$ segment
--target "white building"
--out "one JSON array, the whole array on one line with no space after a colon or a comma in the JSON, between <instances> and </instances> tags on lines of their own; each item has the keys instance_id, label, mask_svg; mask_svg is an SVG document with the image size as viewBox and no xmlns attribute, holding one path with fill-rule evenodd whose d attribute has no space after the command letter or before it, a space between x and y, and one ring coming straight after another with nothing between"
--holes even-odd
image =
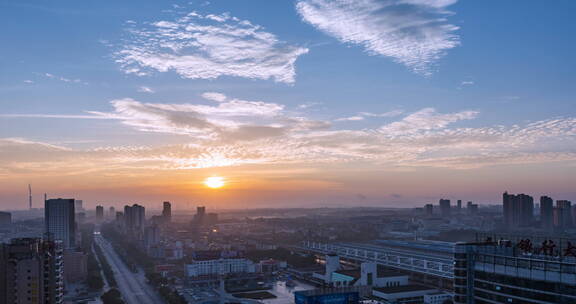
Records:
<instances>
[{"instance_id":1,"label":"white building","mask_svg":"<svg viewBox=\"0 0 576 304\"><path fill-rule=\"evenodd\" d=\"M235 273L252 273L256 272L256 265L252 261L242 258L221 258L223 259L203 260L198 260L186 265L187 276L191 277L206 276L223 275Z\"/></svg>"},{"instance_id":2,"label":"white building","mask_svg":"<svg viewBox=\"0 0 576 304\"><path fill-rule=\"evenodd\" d=\"M436 289L424 286L418 285L401 285L403 286L383 287L379 287L373 289L372 295L383 300L384 303L420 303L424 302L424 296L430 294L436 293L438 291Z\"/></svg>"},{"instance_id":3,"label":"white building","mask_svg":"<svg viewBox=\"0 0 576 304\"><path fill-rule=\"evenodd\" d=\"M442 292L436 292L430 294L424 295L424 303L427 304L443 304L447 301L451 301L454 297L450 294Z\"/></svg>"}]
</instances>

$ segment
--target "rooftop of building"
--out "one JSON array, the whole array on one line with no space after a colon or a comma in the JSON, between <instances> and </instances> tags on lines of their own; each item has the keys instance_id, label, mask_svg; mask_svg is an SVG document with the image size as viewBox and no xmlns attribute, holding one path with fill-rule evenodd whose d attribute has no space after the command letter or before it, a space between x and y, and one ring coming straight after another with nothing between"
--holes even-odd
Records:
<instances>
[{"instance_id":1,"label":"rooftop of building","mask_svg":"<svg viewBox=\"0 0 576 304\"><path fill-rule=\"evenodd\" d=\"M315 289L299 291L294 292L295 295L311 296L315 296L331 294L348 293L358 293L358 291L352 287L343 287L341 288L329 288Z\"/></svg>"},{"instance_id":2,"label":"rooftop of building","mask_svg":"<svg viewBox=\"0 0 576 304\"><path fill-rule=\"evenodd\" d=\"M412 253L424 254L428 256L442 258L452 258L456 243L448 242L425 240L406 241L402 240L377 240L372 242L362 243L341 243L341 245L359 248L364 248L374 250L381 250L385 249L402 251Z\"/></svg>"},{"instance_id":3,"label":"rooftop of building","mask_svg":"<svg viewBox=\"0 0 576 304\"><path fill-rule=\"evenodd\" d=\"M437 289L421 285L412 284L410 285L406 285L387 287L380 287L372 288L375 290L382 293L391 294L398 293L411 292L418 291L431 290L435 290Z\"/></svg>"},{"instance_id":4,"label":"rooftop of building","mask_svg":"<svg viewBox=\"0 0 576 304\"><path fill-rule=\"evenodd\" d=\"M361 277L361 270L359 269L350 269L346 270L338 270L334 272L336 273L347 276L357 279Z\"/></svg>"},{"instance_id":5,"label":"rooftop of building","mask_svg":"<svg viewBox=\"0 0 576 304\"><path fill-rule=\"evenodd\" d=\"M377 277L381 278L394 277L405 276L407 275L398 271L393 270L389 270L379 265L378 269L377 270Z\"/></svg>"}]
</instances>

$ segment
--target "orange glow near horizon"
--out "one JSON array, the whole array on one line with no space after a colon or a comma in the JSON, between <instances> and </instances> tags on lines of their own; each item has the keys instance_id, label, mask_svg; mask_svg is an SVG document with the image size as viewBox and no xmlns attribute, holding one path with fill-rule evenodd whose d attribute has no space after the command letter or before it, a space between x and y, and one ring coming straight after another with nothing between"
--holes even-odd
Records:
<instances>
[{"instance_id":1,"label":"orange glow near horizon","mask_svg":"<svg viewBox=\"0 0 576 304\"><path fill-rule=\"evenodd\" d=\"M204 180L204 184L208 187L213 189L217 189L222 187L226 185L226 182L224 178L223 177L215 176L211 176L213 177L209 177Z\"/></svg>"}]
</instances>

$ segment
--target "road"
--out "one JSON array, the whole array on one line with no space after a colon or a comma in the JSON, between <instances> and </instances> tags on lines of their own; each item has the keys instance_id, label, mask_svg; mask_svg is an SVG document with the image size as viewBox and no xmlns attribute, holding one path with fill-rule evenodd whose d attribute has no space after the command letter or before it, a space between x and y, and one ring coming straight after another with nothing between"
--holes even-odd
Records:
<instances>
[{"instance_id":1,"label":"road","mask_svg":"<svg viewBox=\"0 0 576 304\"><path fill-rule=\"evenodd\" d=\"M124 299L127 304L152 304L165 303L162 298L158 295L152 287L146 283L146 279L142 272L133 273L120 258L110 243L101 236L99 235L95 235L94 239L97 245L99 245L112 269L114 272L114 276Z\"/></svg>"}]
</instances>

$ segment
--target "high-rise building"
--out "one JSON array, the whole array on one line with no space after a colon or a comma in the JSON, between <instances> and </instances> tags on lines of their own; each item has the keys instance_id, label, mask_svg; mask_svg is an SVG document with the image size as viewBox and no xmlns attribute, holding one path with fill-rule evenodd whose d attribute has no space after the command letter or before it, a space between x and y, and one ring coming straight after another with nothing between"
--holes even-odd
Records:
<instances>
[{"instance_id":1,"label":"high-rise building","mask_svg":"<svg viewBox=\"0 0 576 304\"><path fill-rule=\"evenodd\" d=\"M473 243L457 243L455 248L454 261L454 302L458 304L518 303L534 304L539 303L576 303L576 245L576 240L570 240L547 237L526 236L507 238L497 237L485 237Z\"/></svg>"},{"instance_id":2,"label":"high-rise building","mask_svg":"<svg viewBox=\"0 0 576 304\"><path fill-rule=\"evenodd\" d=\"M197 209L197 213L196 215L200 217L203 217L205 215L206 211L206 207L204 206L198 206Z\"/></svg>"},{"instance_id":3,"label":"high-rise building","mask_svg":"<svg viewBox=\"0 0 576 304\"><path fill-rule=\"evenodd\" d=\"M32 210L32 193L31 186L29 183L28 187L29 193L29 210Z\"/></svg>"},{"instance_id":4,"label":"high-rise building","mask_svg":"<svg viewBox=\"0 0 576 304\"><path fill-rule=\"evenodd\" d=\"M74 199L63 199L59 198L57 199L49 199L45 201L45 231L48 236L48 239L53 240L61 240L65 249L76 247L76 239L75 208L75 203Z\"/></svg>"},{"instance_id":5,"label":"high-rise building","mask_svg":"<svg viewBox=\"0 0 576 304\"><path fill-rule=\"evenodd\" d=\"M109 215L108 215L110 219L114 219L116 215L116 212L114 207L112 205L109 209Z\"/></svg>"},{"instance_id":6,"label":"high-rise building","mask_svg":"<svg viewBox=\"0 0 576 304\"><path fill-rule=\"evenodd\" d=\"M84 211L83 204L83 200L75 200L75 210L76 212L80 212Z\"/></svg>"},{"instance_id":7,"label":"high-rise building","mask_svg":"<svg viewBox=\"0 0 576 304\"><path fill-rule=\"evenodd\" d=\"M135 237L140 240L144 238L145 214L145 207L135 204L131 206L124 206L124 217L125 229Z\"/></svg>"},{"instance_id":8,"label":"high-rise building","mask_svg":"<svg viewBox=\"0 0 576 304\"><path fill-rule=\"evenodd\" d=\"M100 205L99 205L97 206L96 207L96 219L101 220L104 218L104 207Z\"/></svg>"},{"instance_id":9,"label":"high-rise building","mask_svg":"<svg viewBox=\"0 0 576 304\"><path fill-rule=\"evenodd\" d=\"M478 214L478 204L470 204L467 209L468 214L473 216Z\"/></svg>"},{"instance_id":10,"label":"high-rise building","mask_svg":"<svg viewBox=\"0 0 576 304\"><path fill-rule=\"evenodd\" d=\"M163 206L162 215L164 222L168 223L171 222L171 203L166 201L167 202L163 202Z\"/></svg>"},{"instance_id":11,"label":"high-rise building","mask_svg":"<svg viewBox=\"0 0 576 304\"><path fill-rule=\"evenodd\" d=\"M124 213L117 210L115 218L115 223L116 227L122 230L123 231L125 231L125 222Z\"/></svg>"},{"instance_id":12,"label":"high-rise building","mask_svg":"<svg viewBox=\"0 0 576 304\"><path fill-rule=\"evenodd\" d=\"M11 244L0 244L0 303L53 303L58 304L63 303L63 282L62 277L63 273L62 250L62 245L60 241L47 241L37 238L26 238L22 239L12 239Z\"/></svg>"},{"instance_id":13,"label":"high-rise building","mask_svg":"<svg viewBox=\"0 0 576 304\"><path fill-rule=\"evenodd\" d=\"M442 217L450 217L451 211L451 203L449 199L440 199L439 204Z\"/></svg>"},{"instance_id":14,"label":"high-rise building","mask_svg":"<svg viewBox=\"0 0 576 304\"><path fill-rule=\"evenodd\" d=\"M457 213L460 214L462 209L462 200L457 200Z\"/></svg>"},{"instance_id":15,"label":"high-rise building","mask_svg":"<svg viewBox=\"0 0 576 304\"><path fill-rule=\"evenodd\" d=\"M551 231L554 227L554 214L553 210L554 210L552 198L551 198L547 196L541 196L540 199L540 214L541 228Z\"/></svg>"},{"instance_id":16,"label":"high-rise building","mask_svg":"<svg viewBox=\"0 0 576 304\"><path fill-rule=\"evenodd\" d=\"M425 207L425 214L428 218L429 217L433 216L433 204L426 204Z\"/></svg>"},{"instance_id":17,"label":"high-rise building","mask_svg":"<svg viewBox=\"0 0 576 304\"><path fill-rule=\"evenodd\" d=\"M145 228L145 236L144 240L145 246L148 249L159 244L160 242L160 228L156 225L152 225Z\"/></svg>"},{"instance_id":18,"label":"high-rise building","mask_svg":"<svg viewBox=\"0 0 576 304\"><path fill-rule=\"evenodd\" d=\"M567 200L557 200L556 202L557 216L557 226L560 228L569 228L573 226L573 224L571 202Z\"/></svg>"},{"instance_id":19,"label":"high-rise building","mask_svg":"<svg viewBox=\"0 0 576 304\"><path fill-rule=\"evenodd\" d=\"M198 225L202 225L205 221L206 209L206 207L202 206L198 206L197 208L197 212L194 217L193 222Z\"/></svg>"},{"instance_id":20,"label":"high-rise building","mask_svg":"<svg viewBox=\"0 0 576 304\"><path fill-rule=\"evenodd\" d=\"M0 227L6 227L11 225L12 221L11 217L11 213L7 212L0 212Z\"/></svg>"},{"instance_id":21,"label":"high-rise building","mask_svg":"<svg viewBox=\"0 0 576 304\"><path fill-rule=\"evenodd\" d=\"M506 192L503 195L503 204L504 224L507 229L512 229L520 227L524 227L528 226L532 224L534 219L534 202L532 197L528 195L524 194L513 195Z\"/></svg>"}]
</instances>

